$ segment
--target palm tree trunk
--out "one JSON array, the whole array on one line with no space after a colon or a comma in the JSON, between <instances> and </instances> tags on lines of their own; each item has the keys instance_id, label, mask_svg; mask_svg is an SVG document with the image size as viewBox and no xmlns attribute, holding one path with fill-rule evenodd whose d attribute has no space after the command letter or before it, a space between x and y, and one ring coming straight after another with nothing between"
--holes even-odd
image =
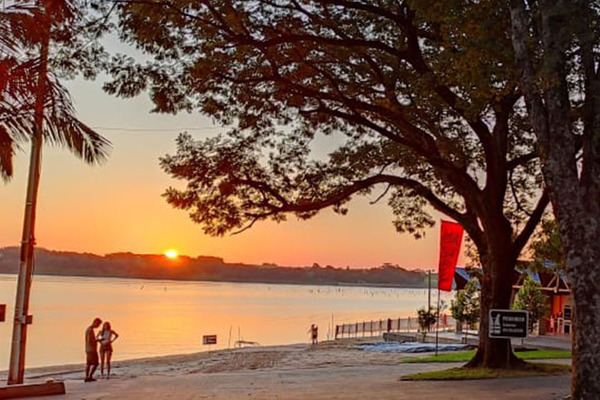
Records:
<instances>
[{"instance_id":1,"label":"palm tree trunk","mask_svg":"<svg viewBox=\"0 0 600 400\"><path fill-rule=\"evenodd\" d=\"M28 182L18 275L13 331L11 346L11 355L9 369L8 384L19 384L23 383L25 364L25 353L27 333L27 325L32 322L32 317L28 314L29 308L30 290L34 266L35 228L36 210L39 184L40 178L41 156L43 141L42 131L43 127L45 98L47 86L48 56L50 33L50 25L47 17L40 22L45 24L45 34L41 44L40 53L40 63L34 114L34 134L31 140L31 151Z\"/></svg>"}]
</instances>

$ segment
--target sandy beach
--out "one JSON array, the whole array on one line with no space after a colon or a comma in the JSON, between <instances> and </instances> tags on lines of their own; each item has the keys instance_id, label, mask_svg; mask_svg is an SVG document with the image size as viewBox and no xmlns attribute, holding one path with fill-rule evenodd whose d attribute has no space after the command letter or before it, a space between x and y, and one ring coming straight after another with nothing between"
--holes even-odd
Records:
<instances>
[{"instance_id":1,"label":"sandy beach","mask_svg":"<svg viewBox=\"0 0 600 400\"><path fill-rule=\"evenodd\" d=\"M111 380L101 379L97 373L98 382L83 383L83 365L71 365L31 369L26 372L26 382L43 382L50 379L65 381L67 394L63 396L36 397L36 399L92 400L99 399L151 400L166 399L188 400L197 399L383 399L470 399L551 400L564 398L569 392L570 375L560 376L490 380L446 382L401 382L400 377L408 373L449 368L460 364L403 364L402 359L411 355L396 353L378 353L351 348L355 341L345 340L311 346L307 344L247 348L114 362ZM6 372L1 372L0 379L6 382Z\"/></svg>"}]
</instances>

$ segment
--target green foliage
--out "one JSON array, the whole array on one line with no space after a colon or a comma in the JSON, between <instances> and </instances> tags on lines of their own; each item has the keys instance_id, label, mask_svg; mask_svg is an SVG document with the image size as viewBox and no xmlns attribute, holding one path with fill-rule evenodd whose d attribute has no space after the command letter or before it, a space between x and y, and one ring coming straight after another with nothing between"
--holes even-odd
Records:
<instances>
[{"instance_id":1,"label":"green foliage","mask_svg":"<svg viewBox=\"0 0 600 400\"><path fill-rule=\"evenodd\" d=\"M469 361L475 354L475 350L471 350L467 351L462 351L442 353L436 356L432 355L421 357L411 357L401 360L405 363L430 363L465 362ZM552 350L537 350L533 351L516 352L515 356L523 360L546 359L570 359L572 355L570 351Z\"/></svg>"},{"instance_id":2,"label":"green foliage","mask_svg":"<svg viewBox=\"0 0 600 400\"><path fill-rule=\"evenodd\" d=\"M477 368L455 368L439 371L433 371L407 375L401 377L401 380L410 380L414 381L421 380L461 380L484 379L509 378L560 375L570 373L572 368L570 365L541 363L526 363L523 367L515 369L499 369Z\"/></svg>"},{"instance_id":3,"label":"green foliage","mask_svg":"<svg viewBox=\"0 0 600 400\"><path fill-rule=\"evenodd\" d=\"M533 265L536 270L566 271L564 256L564 249L561 242L560 235L556 221L552 219L542 221L541 228L537 234L533 239L530 247L533 252ZM548 262L552 264L552 268L547 266Z\"/></svg>"},{"instance_id":4,"label":"green foliage","mask_svg":"<svg viewBox=\"0 0 600 400\"><path fill-rule=\"evenodd\" d=\"M533 332L534 325L545 315L548 310L547 297L542 292L540 283L537 282L528 276L525 280L522 287L520 288L518 292L512 308L516 310L526 310L529 314L529 333Z\"/></svg>"},{"instance_id":5,"label":"green foliage","mask_svg":"<svg viewBox=\"0 0 600 400\"><path fill-rule=\"evenodd\" d=\"M424 333L429 332L431 328L436 322L437 318L437 314L434 309L430 309L420 308L418 311L418 321L420 332Z\"/></svg>"},{"instance_id":6,"label":"green foliage","mask_svg":"<svg viewBox=\"0 0 600 400\"><path fill-rule=\"evenodd\" d=\"M466 285L464 289L456 292L456 298L451 301L451 307L450 307L452 315L456 320L462 323L466 323L471 326L479 321L480 315L480 297L476 279L471 279Z\"/></svg>"},{"instance_id":7,"label":"green foliage","mask_svg":"<svg viewBox=\"0 0 600 400\"><path fill-rule=\"evenodd\" d=\"M439 305L439 310L438 307L432 307L426 310L424 307L417 310L419 328L420 332L425 333L430 331L432 326L436 323L441 313L443 313L447 308L447 304L442 300Z\"/></svg>"}]
</instances>

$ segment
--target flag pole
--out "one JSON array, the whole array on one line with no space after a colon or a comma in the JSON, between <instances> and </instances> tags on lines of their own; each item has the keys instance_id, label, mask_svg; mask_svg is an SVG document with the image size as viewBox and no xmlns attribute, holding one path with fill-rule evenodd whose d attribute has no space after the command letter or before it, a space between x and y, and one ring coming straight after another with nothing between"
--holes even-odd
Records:
<instances>
[{"instance_id":1,"label":"flag pole","mask_svg":"<svg viewBox=\"0 0 600 400\"><path fill-rule=\"evenodd\" d=\"M438 286L438 291L437 308L437 312L436 331L436 337L435 356L439 355L438 354L439 332L440 310L440 290Z\"/></svg>"},{"instance_id":2,"label":"flag pole","mask_svg":"<svg viewBox=\"0 0 600 400\"><path fill-rule=\"evenodd\" d=\"M428 311L432 310L431 309L431 270L428 270Z\"/></svg>"}]
</instances>

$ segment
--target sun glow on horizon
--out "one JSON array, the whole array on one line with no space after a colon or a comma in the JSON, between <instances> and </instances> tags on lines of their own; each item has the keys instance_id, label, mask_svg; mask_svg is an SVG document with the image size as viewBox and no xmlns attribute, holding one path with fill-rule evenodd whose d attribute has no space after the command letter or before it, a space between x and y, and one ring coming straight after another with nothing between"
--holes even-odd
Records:
<instances>
[{"instance_id":1,"label":"sun glow on horizon","mask_svg":"<svg viewBox=\"0 0 600 400\"><path fill-rule=\"evenodd\" d=\"M173 249L168 249L170 250L165 251L164 255L168 258L171 259L175 259L178 257L178 253L177 251Z\"/></svg>"}]
</instances>

